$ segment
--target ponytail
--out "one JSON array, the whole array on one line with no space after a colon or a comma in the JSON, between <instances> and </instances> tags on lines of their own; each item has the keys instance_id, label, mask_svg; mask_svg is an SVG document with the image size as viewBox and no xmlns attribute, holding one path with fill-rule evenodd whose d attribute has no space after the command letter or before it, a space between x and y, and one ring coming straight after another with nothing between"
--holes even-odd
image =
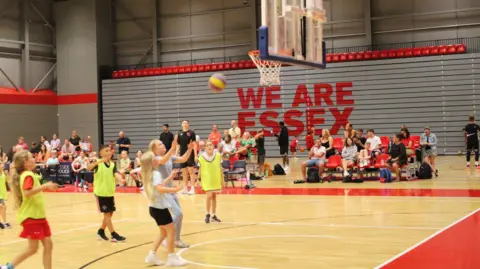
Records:
<instances>
[{"instance_id":1,"label":"ponytail","mask_svg":"<svg viewBox=\"0 0 480 269\"><path fill-rule=\"evenodd\" d=\"M154 161L155 155L150 151L149 151L142 155L142 156L140 160L141 168L141 176L144 182L144 190L148 200L154 202L155 200L152 180L153 176L153 171Z\"/></svg>"}]
</instances>

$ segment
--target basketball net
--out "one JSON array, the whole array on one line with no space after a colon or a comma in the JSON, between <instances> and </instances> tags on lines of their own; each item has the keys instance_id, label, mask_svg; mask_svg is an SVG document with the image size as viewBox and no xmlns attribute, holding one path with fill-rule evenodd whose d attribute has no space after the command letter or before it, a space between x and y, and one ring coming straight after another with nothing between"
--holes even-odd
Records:
<instances>
[{"instance_id":1,"label":"basketball net","mask_svg":"<svg viewBox=\"0 0 480 269\"><path fill-rule=\"evenodd\" d=\"M260 72L260 85L265 86L280 85L280 74L282 63L277 61L264 60L260 59L260 55L258 50L255 50L248 53L250 57Z\"/></svg>"}]
</instances>

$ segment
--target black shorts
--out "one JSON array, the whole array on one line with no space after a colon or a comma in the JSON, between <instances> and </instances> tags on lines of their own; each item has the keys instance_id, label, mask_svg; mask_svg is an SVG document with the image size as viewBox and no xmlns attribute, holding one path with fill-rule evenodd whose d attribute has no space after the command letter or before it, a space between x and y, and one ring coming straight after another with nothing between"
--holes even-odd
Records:
<instances>
[{"instance_id":1,"label":"black shorts","mask_svg":"<svg viewBox=\"0 0 480 269\"><path fill-rule=\"evenodd\" d=\"M467 150L474 151L479 149L479 143L478 139L467 139L466 148Z\"/></svg>"},{"instance_id":2,"label":"black shorts","mask_svg":"<svg viewBox=\"0 0 480 269\"><path fill-rule=\"evenodd\" d=\"M266 157L265 153L258 153L257 156L257 160L259 165L263 165L265 162L265 157Z\"/></svg>"},{"instance_id":3,"label":"black shorts","mask_svg":"<svg viewBox=\"0 0 480 269\"><path fill-rule=\"evenodd\" d=\"M95 196L97 197L98 205L100 212L104 213L108 213L115 212L116 210L115 204L114 197L105 197Z\"/></svg>"},{"instance_id":4,"label":"black shorts","mask_svg":"<svg viewBox=\"0 0 480 269\"><path fill-rule=\"evenodd\" d=\"M180 167L183 168L190 167L194 167L195 165L195 157L193 153L192 153L189 158L185 163L180 164ZM181 156L185 153L181 154L179 155Z\"/></svg>"},{"instance_id":5,"label":"black shorts","mask_svg":"<svg viewBox=\"0 0 480 269\"><path fill-rule=\"evenodd\" d=\"M173 220L171 214L168 209L158 209L153 207L149 207L149 211L150 215L155 221L157 225L158 226L162 226L167 225L173 222Z\"/></svg>"},{"instance_id":6,"label":"black shorts","mask_svg":"<svg viewBox=\"0 0 480 269\"><path fill-rule=\"evenodd\" d=\"M288 155L289 145L280 145L280 154L281 156Z\"/></svg>"}]
</instances>

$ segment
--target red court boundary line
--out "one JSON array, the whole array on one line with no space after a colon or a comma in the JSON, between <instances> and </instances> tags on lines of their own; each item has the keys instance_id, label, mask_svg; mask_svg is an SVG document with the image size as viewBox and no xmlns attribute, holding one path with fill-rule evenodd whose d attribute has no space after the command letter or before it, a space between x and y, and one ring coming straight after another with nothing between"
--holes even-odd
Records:
<instances>
[{"instance_id":1,"label":"red court boundary line","mask_svg":"<svg viewBox=\"0 0 480 269\"><path fill-rule=\"evenodd\" d=\"M385 189L363 188L354 188L350 189L346 188L273 188L256 188L247 190L238 186L235 188L231 187L227 187L222 190L221 194L238 195L290 195L313 196L357 196L396 197L441 197L456 198L460 197L475 198L480 198L480 189ZM141 191L135 187L129 187L124 189L122 188L117 189L117 193L138 193ZM72 185L66 185L64 189L59 189L55 192L76 192L76 188ZM197 193L200 194L204 193L201 188L197 188Z\"/></svg>"},{"instance_id":2,"label":"red court boundary line","mask_svg":"<svg viewBox=\"0 0 480 269\"><path fill-rule=\"evenodd\" d=\"M451 228L470 217L479 212L480 212L480 208L475 210L461 218L455 221L449 225L443 228L426 238L414 245L381 264L375 267L374 269L379 269L383 268L403 256L422 245L436 237L447 230Z\"/></svg>"}]
</instances>

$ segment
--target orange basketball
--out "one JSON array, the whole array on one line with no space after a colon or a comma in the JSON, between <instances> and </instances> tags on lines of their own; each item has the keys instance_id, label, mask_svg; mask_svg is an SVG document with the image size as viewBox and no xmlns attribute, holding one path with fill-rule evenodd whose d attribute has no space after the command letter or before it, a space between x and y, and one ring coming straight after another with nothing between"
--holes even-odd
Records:
<instances>
[{"instance_id":1,"label":"orange basketball","mask_svg":"<svg viewBox=\"0 0 480 269\"><path fill-rule=\"evenodd\" d=\"M300 147L300 152L304 152L305 150L306 149L302 147L301 149Z\"/></svg>"}]
</instances>

